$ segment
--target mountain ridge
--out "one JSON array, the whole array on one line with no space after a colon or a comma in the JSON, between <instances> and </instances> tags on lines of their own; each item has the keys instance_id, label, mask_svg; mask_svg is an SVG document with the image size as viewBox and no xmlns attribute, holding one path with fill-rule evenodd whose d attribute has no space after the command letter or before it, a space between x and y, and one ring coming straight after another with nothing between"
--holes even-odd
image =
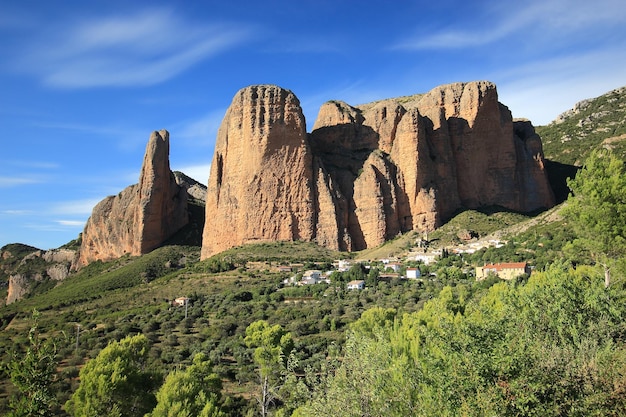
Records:
<instances>
[{"instance_id":1,"label":"mountain ridge","mask_svg":"<svg viewBox=\"0 0 626 417\"><path fill-rule=\"evenodd\" d=\"M554 121L544 126L536 126L537 133L542 137L546 158L560 163L581 166L591 150L601 147L611 149L622 158L626 160L626 85L612 90L597 97L583 100L577 103L570 109L560 114Z\"/></svg>"}]
</instances>

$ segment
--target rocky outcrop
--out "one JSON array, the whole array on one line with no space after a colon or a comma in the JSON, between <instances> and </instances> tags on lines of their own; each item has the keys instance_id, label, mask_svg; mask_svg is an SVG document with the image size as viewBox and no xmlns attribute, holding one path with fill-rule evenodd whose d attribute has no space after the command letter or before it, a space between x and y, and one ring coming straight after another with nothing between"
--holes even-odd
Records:
<instances>
[{"instance_id":1,"label":"rocky outcrop","mask_svg":"<svg viewBox=\"0 0 626 417\"><path fill-rule=\"evenodd\" d=\"M304 120L297 98L289 91L273 86L252 86L238 92L226 114L218 134L208 189L202 258L233 246L260 240L313 240L332 249L359 250L378 245L400 233L412 230L433 230L459 209L496 205L517 211L526 212L554 206L554 197L545 173L540 139L529 122L513 121L510 111L499 102L495 85L488 82L471 82L441 86L424 95L391 99L356 107L335 100L323 105L310 135L305 134Z\"/></svg>"},{"instance_id":2,"label":"rocky outcrop","mask_svg":"<svg viewBox=\"0 0 626 417\"><path fill-rule=\"evenodd\" d=\"M179 171L174 171L173 173L175 180L178 185L186 190L188 197L192 198L198 201L202 204L206 203L207 191L207 187L194 179Z\"/></svg>"},{"instance_id":3,"label":"rocky outcrop","mask_svg":"<svg viewBox=\"0 0 626 417\"><path fill-rule=\"evenodd\" d=\"M20 274L10 275L8 285L8 290L6 302L7 305L11 304L21 299L28 294L33 279L24 275Z\"/></svg>"},{"instance_id":4,"label":"rocky outcrop","mask_svg":"<svg viewBox=\"0 0 626 417\"><path fill-rule=\"evenodd\" d=\"M118 258L126 254L139 255L148 253L188 223L187 198L186 187L178 185L169 165L169 134L165 129L151 134L146 150L138 184L131 185L115 196L109 196L95 206L82 234L82 242L75 268L79 268L98 259L104 261Z\"/></svg>"},{"instance_id":5,"label":"rocky outcrop","mask_svg":"<svg viewBox=\"0 0 626 417\"><path fill-rule=\"evenodd\" d=\"M206 256L246 242L266 240L311 240L314 236L315 219L312 154L308 145L304 117L298 100L292 92L273 86L252 86L239 91L234 98L219 129L208 185L202 253Z\"/></svg>"},{"instance_id":6,"label":"rocky outcrop","mask_svg":"<svg viewBox=\"0 0 626 417\"><path fill-rule=\"evenodd\" d=\"M36 249L32 251L20 258L14 256L11 252L7 250L2 252L2 258L6 260L13 260L10 267L5 269L9 274L6 304L10 304L23 298L30 293L34 283L51 280L56 281L61 281L68 277L70 273L70 267L75 260L77 255L76 251L68 249L56 249L45 251Z\"/></svg>"}]
</instances>

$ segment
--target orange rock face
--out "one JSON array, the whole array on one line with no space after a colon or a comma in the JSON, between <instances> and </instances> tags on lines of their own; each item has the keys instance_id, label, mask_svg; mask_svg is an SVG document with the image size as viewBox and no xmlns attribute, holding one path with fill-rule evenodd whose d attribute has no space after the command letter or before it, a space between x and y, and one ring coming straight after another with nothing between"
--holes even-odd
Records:
<instances>
[{"instance_id":1,"label":"orange rock face","mask_svg":"<svg viewBox=\"0 0 626 417\"><path fill-rule=\"evenodd\" d=\"M315 216L312 154L308 145L304 117L298 100L292 92L273 86L253 86L239 91L233 100L218 132L208 185L202 253L204 257L243 243L268 240L310 240L314 238Z\"/></svg>"},{"instance_id":2,"label":"orange rock face","mask_svg":"<svg viewBox=\"0 0 626 417\"><path fill-rule=\"evenodd\" d=\"M247 242L263 240L313 240L332 249L359 250L378 245L400 233L412 230L433 230L459 209L495 205L523 212L554 206L554 197L544 170L541 142L530 122L513 122L509 109L498 102L496 86L488 82L471 82L441 86L422 96L387 100L358 107L334 100L323 105L310 135L306 136L303 116L297 98L289 91L273 86L252 86L239 91L230 106L219 130L208 188L202 258Z\"/></svg>"},{"instance_id":3,"label":"orange rock face","mask_svg":"<svg viewBox=\"0 0 626 417\"><path fill-rule=\"evenodd\" d=\"M99 259L104 261L118 258L126 254L137 255L145 254L156 248L188 222L187 195L185 188L178 185L170 169L169 162L169 132L162 130L151 134L146 150L138 184L129 186L116 196L109 196L95 206L83 232L81 246L75 268L79 268Z\"/></svg>"}]
</instances>

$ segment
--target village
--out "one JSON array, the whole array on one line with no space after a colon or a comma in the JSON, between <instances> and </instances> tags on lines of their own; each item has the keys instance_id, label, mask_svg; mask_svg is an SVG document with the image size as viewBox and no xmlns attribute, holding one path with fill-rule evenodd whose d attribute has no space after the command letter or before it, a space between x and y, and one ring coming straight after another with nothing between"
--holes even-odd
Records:
<instances>
[{"instance_id":1,"label":"village","mask_svg":"<svg viewBox=\"0 0 626 417\"><path fill-rule=\"evenodd\" d=\"M347 259L335 260L332 264L332 268L322 269L306 269L304 264L280 265L276 267L277 271L291 275L282 281L283 286L303 286L321 284L338 284L331 279L339 273L347 272L355 265L361 265L366 271L377 270L376 281L407 280L421 281L437 279L437 274L424 267L435 265L444 257L460 257L464 254L472 254L484 248L501 248L508 242L497 239L476 240L445 248L430 248L427 238L420 238L416 239L416 245L403 258L393 257L373 260L355 259ZM469 277L473 277L478 281L483 280L491 276L496 276L504 280L512 280L522 276L530 276L532 267L526 262L503 262L501 263L487 263L472 267L465 267L464 270ZM364 290L367 288L365 279L358 279L343 283L346 290Z\"/></svg>"}]
</instances>

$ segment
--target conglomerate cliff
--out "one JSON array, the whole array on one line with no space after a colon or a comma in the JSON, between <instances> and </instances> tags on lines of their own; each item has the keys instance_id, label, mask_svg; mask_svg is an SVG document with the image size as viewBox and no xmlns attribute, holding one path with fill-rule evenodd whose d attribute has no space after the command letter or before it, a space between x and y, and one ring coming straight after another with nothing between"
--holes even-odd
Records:
<instances>
[{"instance_id":1,"label":"conglomerate cliff","mask_svg":"<svg viewBox=\"0 0 626 417\"><path fill-rule=\"evenodd\" d=\"M95 206L82 234L82 241L75 267L79 268L97 260L109 260L118 258L126 254L139 255L150 252L189 222L186 188L178 184L169 164L169 133L165 130L152 132L148 142L138 183L125 188L117 195L107 197Z\"/></svg>"},{"instance_id":2,"label":"conglomerate cliff","mask_svg":"<svg viewBox=\"0 0 626 417\"><path fill-rule=\"evenodd\" d=\"M545 172L541 141L529 121L514 121L508 108L499 102L495 85L487 81L441 85L425 95L386 100L358 107L334 100L323 105L311 133L307 136L304 116L297 97L290 91L276 86L260 85L244 88L236 94L219 129L208 184L202 254L203 259L231 247L249 242L269 240L312 240L321 245L340 250L359 250L378 245L400 233L412 230L433 230L459 209L498 205L515 211L526 212L554 206L554 197Z\"/></svg>"}]
</instances>

